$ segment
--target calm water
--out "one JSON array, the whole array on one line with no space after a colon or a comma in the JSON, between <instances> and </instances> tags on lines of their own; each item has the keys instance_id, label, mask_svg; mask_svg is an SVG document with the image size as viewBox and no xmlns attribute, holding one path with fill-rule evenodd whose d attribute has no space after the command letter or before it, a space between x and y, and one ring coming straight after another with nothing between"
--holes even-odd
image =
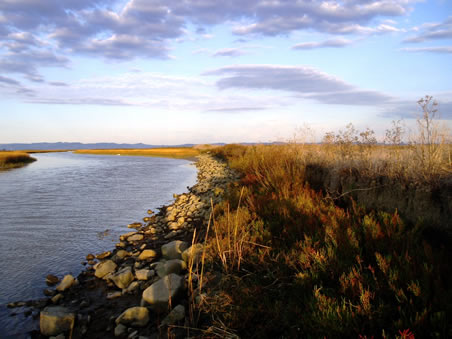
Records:
<instances>
[{"instance_id":1,"label":"calm water","mask_svg":"<svg viewBox=\"0 0 452 339\"><path fill-rule=\"evenodd\" d=\"M196 182L196 168L187 161L161 158L83 155L68 153L50 153L33 155L39 160L23 168L0 173L0 337L15 337L29 330L21 315L11 317L5 307L5 303L43 297L42 290L46 288L45 278L48 273L60 276L70 273L76 276L84 267L80 264L88 253L96 253L113 248L120 234L128 232L127 224L142 220L149 208L153 210L171 201L173 193L181 193Z\"/></svg>"}]
</instances>

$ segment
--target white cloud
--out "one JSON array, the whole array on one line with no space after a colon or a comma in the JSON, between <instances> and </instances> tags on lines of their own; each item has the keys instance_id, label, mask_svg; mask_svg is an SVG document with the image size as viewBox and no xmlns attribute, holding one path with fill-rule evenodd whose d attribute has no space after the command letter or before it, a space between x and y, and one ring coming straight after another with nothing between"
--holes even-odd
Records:
<instances>
[{"instance_id":1,"label":"white cloud","mask_svg":"<svg viewBox=\"0 0 452 339\"><path fill-rule=\"evenodd\" d=\"M353 41L341 38L337 38L335 39L331 39L319 42L309 42L301 43L297 44L292 47L294 49L300 49L305 50L321 48L336 48L345 47L350 45L354 42Z\"/></svg>"},{"instance_id":2,"label":"white cloud","mask_svg":"<svg viewBox=\"0 0 452 339\"><path fill-rule=\"evenodd\" d=\"M444 54L448 54L452 53L452 46L440 46L438 47L428 47L408 48L404 48L400 49L400 51L409 52L416 52L414 53L423 52L433 53Z\"/></svg>"},{"instance_id":3,"label":"white cloud","mask_svg":"<svg viewBox=\"0 0 452 339\"><path fill-rule=\"evenodd\" d=\"M205 72L204 75L220 76L220 78L216 83L219 89L223 89L236 88L266 90L275 90L296 93L300 98L309 99L314 99L322 103L329 104L360 105L374 105L384 103L392 100L393 98L383 93L360 89L353 86L338 78L309 67L297 66L261 65L232 65Z\"/></svg>"}]
</instances>

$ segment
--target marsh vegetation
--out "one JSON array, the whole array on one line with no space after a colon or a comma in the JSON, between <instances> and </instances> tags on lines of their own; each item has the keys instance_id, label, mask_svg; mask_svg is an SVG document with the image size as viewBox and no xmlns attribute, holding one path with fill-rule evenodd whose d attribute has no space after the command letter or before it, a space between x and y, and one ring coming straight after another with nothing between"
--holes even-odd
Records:
<instances>
[{"instance_id":1,"label":"marsh vegetation","mask_svg":"<svg viewBox=\"0 0 452 339\"><path fill-rule=\"evenodd\" d=\"M387 144L378 146L371 130L360 132L350 125L337 133L328 133L322 145L309 145L301 143L273 146L268 145L254 146L229 145L215 149L213 153L224 160L241 175L240 181L230 187L223 202L213 207L210 231L206 239L205 281L204 298L198 309L217 329L244 337L297 337L312 338L329 337L390 338L447 337L452 335L450 319L452 314L451 263L451 205L452 197L450 147L444 134L434 132L431 125L421 125L430 118L428 114L420 120L420 134L409 143L402 144L402 130L396 122L387 132Z\"/></svg>"},{"instance_id":2,"label":"marsh vegetation","mask_svg":"<svg viewBox=\"0 0 452 339\"><path fill-rule=\"evenodd\" d=\"M15 151L0 151L0 170L22 167L30 163L35 161L36 159L30 156L28 153Z\"/></svg>"},{"instance_id":3,"label":"marsh vegetation","mask_svg":"<svg viewBox=\"0 0 452 339\"><path fill-rule=\"evenodd\" d=\"M187 147L183 147L173 148L170 147L166 148L139 149L109 149L103 150L99 149L93 150L78 150L74 153L85 154L110 155L135 156L144 156L165 157L183 159L192 158L199 154L199 150L193 148Z\"/></svg>"}]
</instances>

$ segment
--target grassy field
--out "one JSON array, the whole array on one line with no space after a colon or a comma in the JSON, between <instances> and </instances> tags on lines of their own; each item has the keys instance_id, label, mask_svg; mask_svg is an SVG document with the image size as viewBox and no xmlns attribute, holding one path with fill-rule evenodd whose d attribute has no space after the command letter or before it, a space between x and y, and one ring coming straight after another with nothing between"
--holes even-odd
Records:
<instances>
[{"instance_id":1,"label":"grassy field","mask_svg":"<svg viewBox=\"0 0 452 339\"><path fill-rule=\"evenodd\" d=\"M192 148L156 148L152 149L119 149L97 150L78 150L74 153L85 154L110 155L133 156L142 156L165 157L183 159L188 159L196 157L200 152L199 150Z\"/></svg>"},{"instance_id":2,"label":"grassy field","mask_svg":"<svg viewBox=\"0 0 452 339\"><path fill-rule=\"evenodd\" d=\"M356 175L360 171L366 171L376 177L382 173L394 176L401 185L412 183L429 186L440 180L451 180L448 147L441 149L444 153L435 164L418 162L416 166L410 162L419 161L412 155L423 150L388 146L360 147L353 145L348 150L340 144L315 145L251 146L229 145L213 151L241 174L241 180L229 188L225 201L215 207L208 237L204 273L213 282L197 293L206 293L199 309L211 327L247 338L275 337L330 338L348 337L359 338L379 338L450 337L452 333L452 272L452 244L450 236L440 231L436 234L426 222L406 222L395 209L391 212L369 209L349 199L349 204L339 204L326 192L312 189L307 182L307 169L310 165L324 162L338 174ZM404 162L400 163L398 151L404 154ZM192 326L202 326L202 322Z\"/></svg>"},{"instance_id":3,"label":"grassy field","mask_svg":"<svg viewBox=\"0 0 452 339\"><path fill-rule=\"evenodd\" d=\"M2 170L21 167L32 162L37 160L33 158L28 154L24 152L16 151L0 151L0 170Z\"/></svg>"}]
</instances>

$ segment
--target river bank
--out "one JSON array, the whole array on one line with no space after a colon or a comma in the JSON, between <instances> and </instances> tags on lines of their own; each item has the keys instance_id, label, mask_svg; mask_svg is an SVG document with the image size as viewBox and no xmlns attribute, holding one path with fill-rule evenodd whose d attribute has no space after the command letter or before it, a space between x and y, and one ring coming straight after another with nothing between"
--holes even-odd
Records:
<instances>
[{"instance_id":1,"label":"river bank","mask_svg":"<svg viewBox=\"0 0 452 339\"><path fill-rule=\"evenodd\" d=\"M25 166L30 163L31 163L37 160L36 159L32 157L27 153L26 152L4 151L0 151L0 171L15 168L19 168Z\"/></svg>"},{"instance_id":2,"label":"river bank","mask_svg":"<svg viewBox=\"0 0 452 339\"><path fill-rule=\"evenodd\" d=\"M201 238L209 219L211 202L215 203L219 201L224 190L235 176L225 165L214 160L208 156L202 154L196 164L198 168L198 183L190 188L188 193L177 196L172 205L162 207L158 214L151 213L139 223L133 223L129 225L134 231L121 236L120 242L116 245L116 249L97 255L87 254L87 269L76 278L66 275L62 282L58 282L57 289L50 288L45 291L47 298L21 303L11 303L12 312L26 312L33 317L36 330L31 333L32 337L41 338L46 334L50 336L64 332L66 336L90 338L107 337L122 336L134 338L140 336L158 336L165 330L160 324L174 324L185 325L189 316L189 307L185 292L188 279L187 271L194 262L181 253L191 246L194 232ZM129 320L130 313L140 317L149 318L143 328L136 325L143 325L144 320ZM168 303L175 310L170 318L166 317L168 313ZM131 308L126 315L117 320L121 313ZM58 280L49 276L49 283L54 283ZM142 303L142 299L146 300L144 307L138 308ZM41 318L41 331L37 329ZM183 308L185 316L181 317ZM159 292L164 295L158 298Z\"/></svg>"}]
</instances>

